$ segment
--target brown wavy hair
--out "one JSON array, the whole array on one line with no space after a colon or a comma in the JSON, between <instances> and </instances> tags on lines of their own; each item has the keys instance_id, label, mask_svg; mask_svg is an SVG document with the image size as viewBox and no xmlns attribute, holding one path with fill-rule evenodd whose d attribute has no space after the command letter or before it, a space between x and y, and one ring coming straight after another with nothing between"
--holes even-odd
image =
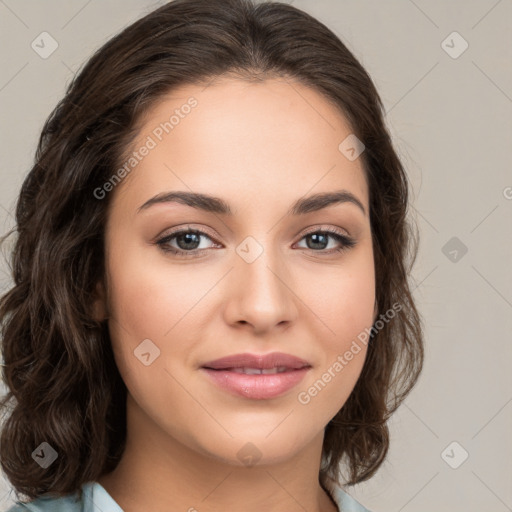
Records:
<instances>
[{"instance_id":1,"label":"brown wavy hair","mask_svg":"<svg viewBox=\"0 0 512 512\"><path fill-rule=\"evenodd\" d=\"M33 165L23 183L16 205L16 225L3 239L17 235L9 261L13 279L12 287L0 298L0 318L3 359L3 378L9 392L2 399L1 466L16 492L33 499L43 494L62 495L81 491L81 485L113 470L123 454L126 432L126 388L115 364L106 321L95 322L92 307L97 283L105 279L104 231L110 198L98 200L92 192L106 182L121 163L137 133L140 116L174 88L188 84L206 84L215 78L229 76L253 82L278 77L300 82L322 94L344 117L366 148L361 157L368 185L376 280L376 302L381 315L398 303L402 306L393 319L372 332L362 373L345 405L326 426L319 479L324 490L331 479L341 483L342 467L347 470L344 484L352 485L370 478L384 461L389 447L388 419L416 383L423 364L423 327L407 280L418 250L418 237L406 215L408 206L408 180L384 122L384 108L372 80L356 58L330 29L308 14L283 2L256 3L252 0L174 0L133 23L97 50L69 85L64 96L43 125ZM33 461L32 452L45 440L59 453L57 459L45 470Z\"/></svg>"}]
</instances>

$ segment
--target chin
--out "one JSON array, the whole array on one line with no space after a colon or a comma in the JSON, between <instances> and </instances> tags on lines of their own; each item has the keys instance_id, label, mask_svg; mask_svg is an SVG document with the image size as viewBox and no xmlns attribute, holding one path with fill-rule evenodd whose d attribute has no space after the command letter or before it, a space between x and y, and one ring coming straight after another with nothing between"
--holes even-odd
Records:
<instances>
[{"instance_id":1,"label":"chin","mask_svg":"<svg viewBox=\"0 0 512 512\"><path fill-rule=\"evenodd\" d=\"M251 433L230 431L234 438L220 440L213 443L211 437L206 444L202 444L202 451L211 457L229 465L244 466L261 466L281 463L285 462L301 451L316 437L315 432L308 437L308 432L300 431L291 431L284 428L279 432L280 427L277 421L275 429L261 429ZM319 433L323 435L323 430Z\"/></svg>"}]
</instances>

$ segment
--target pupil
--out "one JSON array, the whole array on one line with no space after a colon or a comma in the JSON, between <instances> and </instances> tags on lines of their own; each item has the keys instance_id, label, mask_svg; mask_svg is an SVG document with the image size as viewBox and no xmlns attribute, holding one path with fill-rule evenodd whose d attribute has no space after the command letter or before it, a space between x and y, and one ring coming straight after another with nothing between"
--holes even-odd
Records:
<instances>
[{"instance_id":1,"label":"pupil","mask_svg":"<svg viewBox=\"0 0 512 512\"><path fill-rule=\"evenodd\" d=\"M177 242L181 249L196 249L197 247L200 243L200 238L197 233L186 233L179 236L178 235ZM185 244L180 243L180 240L185 240ZM192 247L188 245L186 244L192 244Z\"/></svg>"},{"instance_id":2,"label":"pupil","mask_svg":"<svg viewBox=\"0 0 512 512\"><path fill-rule=\"evenodd\" d=\"M313 247L310 246L312 245L308 243L308 248L324 249L327 244L327 236L324 234L313 234L309 236L311 237L309 238L313 240ZM319 242L318 240L319 238L324 240ZM320 244L321 247L316 246L315 244Z\"/></svg>"}]
</instances>

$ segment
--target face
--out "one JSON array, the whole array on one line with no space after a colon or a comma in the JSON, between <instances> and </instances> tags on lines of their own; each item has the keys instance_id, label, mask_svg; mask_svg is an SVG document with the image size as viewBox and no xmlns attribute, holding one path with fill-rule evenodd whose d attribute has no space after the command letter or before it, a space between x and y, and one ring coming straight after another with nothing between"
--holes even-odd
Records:
<instances>
[{"instance_id":1,"label":"face","mask_svg":"<svg viewBox=\"0 0 512 512\"><path fill-rule=\"evenodd\" d=\"M241 464L240 448L257 450L261 463L288 459L320 436L329 421L345 403L361 373L367 346L353 347L358 335L371 327L375 314L375 283L367 185L360 158L348 159L338 146L352 131L340 113L322 96L305 86L276 79L254 84L227 78L205 88L188 85L177 89L151 109L141 121L142 128L130 151L138 152L128 175L113 189L106 232L107 293L102 306L108 319L115 358L131 399L146 424L196 452L234 464ZM271 365L287 367L285 372L274 375L241 375L239 370L206 370L207 363L236 354L264 355L277 352L287 354L308 364L301 371L276 360ZM303 202L315 196L343 192L353 200ZM220 201L189 198L169 200L172 192L213 196Z\"/></svg>"}]
</instances>

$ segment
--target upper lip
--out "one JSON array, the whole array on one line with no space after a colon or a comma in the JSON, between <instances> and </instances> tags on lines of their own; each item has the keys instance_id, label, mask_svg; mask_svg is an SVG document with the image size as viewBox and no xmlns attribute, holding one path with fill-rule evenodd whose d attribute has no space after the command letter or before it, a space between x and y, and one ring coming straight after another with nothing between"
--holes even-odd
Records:
<instances>
[{"instance_id":1,"label":"upper lip","mask_svg":"<svg viewBox=\"0 0 512 512\"><path fill-rule=\"evenodd\" d=\"M307 361L289 354L278 352L271 353L262 355L246 353L230 355L213 361L210 361L202 365L203 368L216 369L244 368L267 369L271 369L277 367L285 367L291 369L298 369L311 366Z\"/></svg>"}]
</instances>

